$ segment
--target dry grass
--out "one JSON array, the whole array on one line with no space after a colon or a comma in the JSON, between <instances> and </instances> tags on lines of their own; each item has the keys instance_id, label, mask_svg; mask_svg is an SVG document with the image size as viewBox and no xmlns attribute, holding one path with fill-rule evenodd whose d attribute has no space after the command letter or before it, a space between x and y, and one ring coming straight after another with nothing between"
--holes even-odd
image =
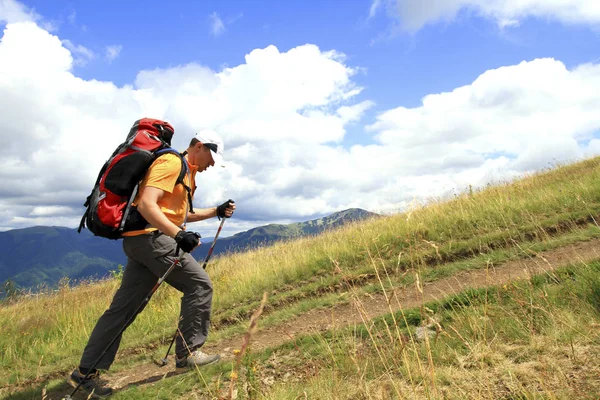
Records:
<instances>
[{"instance_id":1,"label":"dry grass","mask_svg":"<svg viewBox=\"0 0 600 400\"><path fill-rule=\"evenodd\" d=\"M375 321L365 319L362 326L333 334L318 335L304 342L300 353L318 364L319 374L294 385L282 384L263 389L263 396L270 399L314 398L323 399L558 399L597 399L600 395L600 312L600 305L592 293L600 291L600 261L592 265L580 265L559 271L554 280L546 280L547 275L533 279L460 296L460 301L449 300L421 305L423 325L431 333L418 340L414 328L404 317L409 310L402 310ZM366 316L358 297L355 305Z\"/></svg>"},{"instance_id":2,"label":"dry grass","mask_svg":"<svg viewBox=\"0 0 600 400\"><path fill-rule=\"evenodd\" d=\"M449 199L433 199L426 204L414 204L405 213L367 221L314 237L296 240L225 257L218 257L209 268L216 292L214 303L215 316L240 309L255 309L260 302L260 294L299 290L332 277L342 280L367 274L382 282L383 290L391 283L389 276L397 276L420 268L468 258L500 248L510 248L530 240L544 241L590 223L595 226L600 210L600 157L528 177L511 184L502 184ZM57 293L45 296L25 298L0 308L0 367L0 385L22 382L43 375L60 372L76 364L90 332L99 316L109 303L119 281L110 281L73 288L65 287ZM379 334L391 335L403 350L391 357L379 358L386 372L372 382L386 381L386 386L397 396L404 394L403 386L408 382L413 391L420 391L427 396L441 396L445 387L440 376L454 376L435 360L435 349L429 341L425 342L425 358L417 357L423 350L414 344L411 332L401 333L400 327L407 322L401 314ZM145 345L170 336L176 324L180 297L175 290L161 287L146 309L124 335L122 349ZM574 316L561 309L551 317L564 326ZM461 348L476 347L460 329L455 328L466 340L455 342ZM486 338L495 326L486 322L484 332L476 332ZM361 390L371 392L371 379L364 379ZM472 320L473 327L490 317L485 314ZM385 355L389 343L373 349L378 354ZM533 328L523 320L519 331L529 331ZM461 338L448 326L443 332ZM402 375L390 374L394 368L404 371Z\"/></svg>"}]
</instances>

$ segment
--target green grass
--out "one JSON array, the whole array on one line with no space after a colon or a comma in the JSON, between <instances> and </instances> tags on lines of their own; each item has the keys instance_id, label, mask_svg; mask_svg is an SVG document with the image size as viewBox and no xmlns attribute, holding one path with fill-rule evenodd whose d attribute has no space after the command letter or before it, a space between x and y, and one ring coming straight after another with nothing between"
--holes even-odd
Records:
<instances>
[{"instance_id":1,"label":"green grass","mask_svg":"<svg viewBox=\"0 0 600 400\"><path fill-rule=\"evenodd\" d=\"M308 309L345 300L342 294L349 282L365 291L380 291L370 258L376 257L378 270L389 272L393 285L410 284L412 278L404 272L417 268L425 273L423 279L433 280L467 269L527 256L524 252L534 252L574 242L598 237L597 218L600 214L600 159L597 158L534 175L513 183L495 186L449 199L431 200L428 204L414 205L405 213L351 225L319 236L286 242L240 254L217 258L209 270L215 287L214 310L214 333L211 340L241 332L250 314L256 307L263 292L271 294L264 320L276 324ZM43 380L60 374L76 365L93 326L110 301L119 282L114 280L72 288L64 287L56 294L26 298L0 307L0 386L22 384L39 376ZM176 325L180 295L174 290L163 286L124 336L120 354L167 341ZM114 369L127 368L119 360Z\"/></svg>"},{"instance_id":2,"label":"green grass","mask_svg":"<svg viewBox=\"0 0 600 400\"><path fill-rule=\"evenodd\" d=\"M359 398L475 398L591 398L600 397L600 361L596 358L600 350L600 313L597 293L600 286L600 261L589 265L575 265L558 270L552 275L537 275L530 281L522 281L499 287L465 291L440 301L425 303L422 307L401 311L376 319L372 325L364 325L302 338L296 341L301 356L319 369L318 375L296 384L277 384L267 389L261 387L261 398L276 399L294 399L306 392L308 398L330 399ZM425 341L415 341L415 327L428 322L434 336ZM267 355L257 354L255 363L263 366L266 375L275 372L266 370ZM276 350L280 357L296 350L287 344ZM578 372L583 385L576 385L568 376ZM296 371L303 367L291 366ZM587 368L579 368L582 362ZM279 366L284 370L290 366Z\"/></svg>"},{"instance_id":3,"label":"green grass","mask_svg":"<svg viewBox=\"0 0 600 400\"><path fill-rule=\"evenodd\" d=\"M270 305L275 308L262 319L261 324L264 327L274 326L294 318L298 315L310 310L347 302L351 300L347 292L349 282L344 282L344 274L339 274L333 279L325 280L326 291L322 291L322 280L298 287L291 287L289 291L280 291L274 294L270 300ZM537 241L521 244L520 248L499 249L473 258L427 268L421 270L421 280L426 281L434 281L454 274L458 272L472 269L483 268L490 263L495 264L529 256L529 254L555 248L600 236L600 231L594 224L584 229L578 229L567 234L541 242ZM226 324L212 335L211 339L215 340L245 333L248 318L245 313L251 313L259 304L253 301L242 307L243 315L239 317L237 323ZM29 371L30 375L43 375L49 371L67 372L69 368L76 364L80 355L78 348L70 359L57 357L55 364L68 364L63 368L58 368L46 360L46 368L40 367L33 371ZM168 326L159 334L153 330L144 333L144 341L139 339L138 343L169 342L173 324ZM414 274L392 275L390 284L397 287L411 285L414 281ZM154 306L154 312L160 315L162 305L169 297L168 291L164 291L152 300L150 307ZM370 282L359 288L358 293L367 292L372 294L383 290L373 277ZM88 288L82 287L71 289L65 287L57 296L64 296L72 290L78 292ZM362 275L373 275L371 266L366 266L358 271ZM112 369L116 371L129 367L130 362L124 365L117 363ZM166 344L153 352L157 354L166 351ZM277 298L278 293L284 298L281 302ZM230 315L233 311L228 311L226 315ZM69 302L68 297L64 301Z\"/></svg>"},{"instance_id":4,"label":"green grass","mask_svg":"<svg viewBox=\"0 0 600 400\"><path fill-rule=\"evenodd\" d=\"M542 275L501 286L466 291L414 308L403 310L377 318L371 324L346 327L324 333L299 337L293 342L245 356L235 387L241 399L296 399L305 397L323 399L392 398L512 398L535 399L540 398L596 398L600 393L600 382L594 379L600 371L597 355L600 350L600 313L595 295L600 288L600 261L587 265L573 265ZM118 392L114 399L173 398L193 398L191 393L216 398L229 394L232 363L222 363L207 369ZM415 328L429 323L434 336L422 341L416 340ZM582 385L576 385L567 377L574 372L581 374ZM279 383L286 375L304 377L302 381ZM579 363L586 363L588 370L578 368ZM268 386L269 377L275 383Z\"/></svg>"}]
</instances>

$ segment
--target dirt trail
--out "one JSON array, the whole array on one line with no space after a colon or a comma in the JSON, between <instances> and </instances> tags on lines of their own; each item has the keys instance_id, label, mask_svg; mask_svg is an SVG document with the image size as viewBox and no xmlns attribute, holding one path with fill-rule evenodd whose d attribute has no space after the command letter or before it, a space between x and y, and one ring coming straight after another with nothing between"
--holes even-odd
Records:
<instances>
[{"instance_id":1,"label":"dirt trail","mask_svg":"<svg viewBox=\"0 0 600 400\"><path fill-rule=\"evenodd\" d=\"M468 288L479 288L506 283L518 279L522 279L576 262L586 262L600 258L600 238L567 246L533 255L523 260L512 261L485 269L467 271L423 285L421 294L415 285L397 289L393 294L393 298L389 303L383 294L362 296L354 301L327 309L312 310L281 325L259 330L252 338L252 351L259 351L265 348L275 346L294 339L298 335L323 331L338 327L363 323L363 321L404 308L411 308L431 300L440 299ZM141 365L131 370L102 376L117 390L128 386L154 382L174 374L174 362L171 354L170 365L162 368L154 364ZM233 359L233 350L241 348L242 336L234 338L206 344L205 351L211 353L220 353L225 360Z\"/></svg>"}]
</instances>

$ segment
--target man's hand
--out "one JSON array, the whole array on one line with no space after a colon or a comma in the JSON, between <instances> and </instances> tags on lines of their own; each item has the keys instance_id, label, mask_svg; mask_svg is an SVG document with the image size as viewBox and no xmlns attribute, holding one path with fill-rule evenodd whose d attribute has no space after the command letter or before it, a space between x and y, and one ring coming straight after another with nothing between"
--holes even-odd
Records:
<instances>
[{"instance_id":1,"label":"man's hand","mask_svg":"<svg viewBox=\"0 0 600 400\"><path fill-rule=\"evenodd\" d=\"M199 233L180 230L175 237L175 240L179 247L185 252L190 253L200 242L201 237Z\"/></svg>"},{"instance_id":2,"label":"man's hand","mask_svg":"<svg viewBox=\"0 0 600 400\"><path fill-rule=\"evenodd\" d=\"M216 214L219 219L224 218L229 218L232 216L235 209L235 204L234 200L230 199L229 200L222 204L216 207Z\"/></svg>"}]
</instances>

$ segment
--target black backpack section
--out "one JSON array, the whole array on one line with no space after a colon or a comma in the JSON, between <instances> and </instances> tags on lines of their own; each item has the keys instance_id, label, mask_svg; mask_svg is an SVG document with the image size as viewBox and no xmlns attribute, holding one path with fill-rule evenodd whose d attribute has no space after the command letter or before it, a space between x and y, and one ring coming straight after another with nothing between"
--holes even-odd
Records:
<instances>
[{"instance_id":1,"label":"black backpack section","mask_svg":"<svg viewBox=\"0 0 600 400\"><path fill-rule=\"evenodd\" d=\"M151 124L149 129L148 124L157 120L143 119L135 122L125 142L118 146L101 170L91 193L84 204L86 210L81 220L78 233L86 226L94 235L112 239L120 239L124 232L143 229L148 227L148 223L132 204L138 192L139 185L153 161L162 155L171 153L176 155L181 159L182 168L175 184L182 184L187 192L189 210L193 213L191 189L184 182L184 177L189 171L184 155L169 147L170 141L166 142L160 134L161 129L157 129L157 123Z\"/></svg>"}]
</instances>

